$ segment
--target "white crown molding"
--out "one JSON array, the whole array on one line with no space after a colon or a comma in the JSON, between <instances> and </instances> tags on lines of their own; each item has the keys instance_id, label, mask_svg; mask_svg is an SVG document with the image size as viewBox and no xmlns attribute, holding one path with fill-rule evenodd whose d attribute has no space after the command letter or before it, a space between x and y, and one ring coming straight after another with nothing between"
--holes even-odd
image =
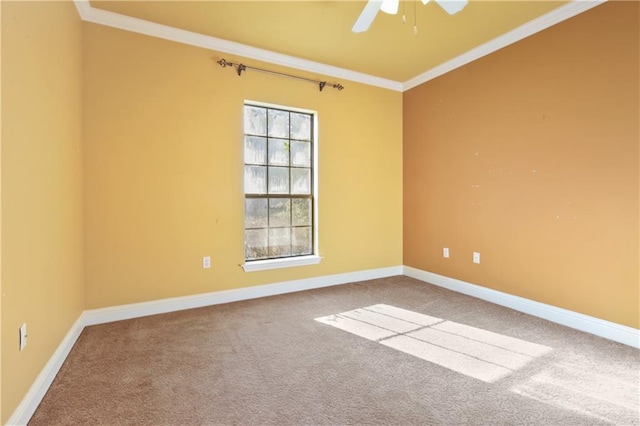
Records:
<instances>
[{"instance_id":1,"label":"white crown molding","mask_svg":"<svg viewBox=\"0 0 640 426\"><path fill-rule=\"evenodd\" d=\"M608 0L575 0L467 52L427 71L403 83L370 75L274 52L238 43L143 20L92 7L88 0L74 0L82 20L124 30L216 51L253 59L304 71L347 80L400 92L406 91L514 43L599 5Z\"/></svg>"},{"instance_id":2,"label":"white crown molding","mask_svg":"<svg viewBox=\"0 0 640 426\"><path fill-rule=\"evenodd\" d=\"M90 4L89 0L73 0L81 20L85 21L87 16L92 12L89 11L93 8Z\"/></svg>"},{"instance_id":3,"label":"white crown molding","mask_svg":"<svg viewBox=\"0 0 640 426\"><path fill-rule=\"evenodd\" d=\"M608 0L575 0L569 3L528 22L502 35L467 52L427 71L403 83L403 92L413 88L471 62L488 55L496 51L577 15L586 11L603 3Z\"/></svg>"},{"instance_id":4,"label":"white crown molding","mask_svg":"<svg viewBox=\"0 0 640 426\"><path fill-rule=\"evenodd\" d=\"M295 57L266 50L231 41L184 30L92 7L88 1L84 0L75 1L81 19L85 21L159 38L223 53L236 55L303 71L315 73L396 91L402 91L402 83L395 81Z\"/></svg>"},{"instance_id":5,"label":"white crown molding","mask_svg":"<svg viewBox=\"0 0 640 426\"><path fill-rule=\"evenodd\" d=\"M404 265L404 275L417 279L421 281L503 306L559 324L640 349L640 330L557 307L512 295L452 278L410 267Z\"/></svg>"}]
</instances>

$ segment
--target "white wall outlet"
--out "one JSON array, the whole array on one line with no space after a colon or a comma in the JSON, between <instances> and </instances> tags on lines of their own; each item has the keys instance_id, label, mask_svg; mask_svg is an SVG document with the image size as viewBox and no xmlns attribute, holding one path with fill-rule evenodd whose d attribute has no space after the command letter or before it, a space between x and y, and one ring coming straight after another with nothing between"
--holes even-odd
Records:
<instances>
[{"instance_id":1,"label":"white wall outlet","mask_svg":"<svg viewBox=\"0 0 640 426\"><path fill-rule=\"evenodd\" d=\"M203 269L207 269L211 268L211 257L209 256L204 256L202 260L202 265Z\"/></svg>"},{"instance_id":2,"label":"white wall outlet","mask_svg":"<svg viewBox=\"0 0 640 426\"><path fill-rule=\"evenodd\" d=\"M480 264L480 253L478 252L473 252L473 263L478 264Z\"/></svg>"},{"instance_id":3,"label":"white wall outlet","mask_svg":"<svg viewBox=\"0 0 640 426\"><path fill-rule=\"evenodd\" d=\"M443 257L445 258L449 258L449 248L445 248L447 247L443 248Z\"/></svg>"},{"instance_id":4,"label":"white wall outlet","mask_svg":"<svg viewBox=\"0 0 640 426\"><path fill-rule=\"evenodd\" d=\"M27 343L27 327L26 323L25 323L20 326L19 331L19 350L21 351L26 347Z\"/></svg>"}]
</instances>

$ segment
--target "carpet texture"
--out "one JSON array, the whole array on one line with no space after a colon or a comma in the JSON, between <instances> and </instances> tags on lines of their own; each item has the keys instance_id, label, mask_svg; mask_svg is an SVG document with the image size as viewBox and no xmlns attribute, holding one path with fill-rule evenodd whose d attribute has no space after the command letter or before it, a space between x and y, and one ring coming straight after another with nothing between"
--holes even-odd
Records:
<instances>
[{"instance_id":1,"label":"carpet texture","mask_svg":"<svg viewBox=\"0 0 640 426\"><path fill-rule=\"evenodd\" d=\"M39 425L402 425L640 425L639 350L401 276L399 276L86 327L29 424ZM454 370L455 364L443 362L445 366L315 320L364 308L382 304L446 321L430 330L412 332L417 336L448 333L443 345L456 344L464 333L512 341L544 349L525 363L505 363L511 370L487 381ZM430 356L428 346L421 347L421 355ZM487 345L471 341L466 346Z\"/></svg>"}]
</instances>

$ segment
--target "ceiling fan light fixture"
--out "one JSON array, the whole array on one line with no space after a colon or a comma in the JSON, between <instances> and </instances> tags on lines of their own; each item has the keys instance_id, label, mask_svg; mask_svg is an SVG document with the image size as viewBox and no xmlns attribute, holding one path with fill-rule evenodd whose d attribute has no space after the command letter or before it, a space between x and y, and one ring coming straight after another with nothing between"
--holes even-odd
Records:
<instances>
[{"instance_id":1,"label":"ceiling fan light fixture","mask_svg":"<svg viewBox=\"0 0 640 426\"><path fill-rule=\"evenodd\" d=\"M351 30L355 33L361 33L367 31L373 22L379 11L382 11L388 14L398 14L400 0L368 0L363 10L354 24ZM452 15L462 10L468 4L469 0L435 0L436 3L449 14ZM415 22L417 0L413 0L414 10L414 34L417 34L417 26ZM403 4L403 23L406 22L406 17L404 14L404 2ZM420 0L425 5L431 0Z\"/></svg>"},{"instance_id":2,"label":"ceiling fan light fixture","mask_svg":"<svg viewBox=\"0 0 640 426\"><path fill-rule=\"evenodd\" d=\"M392 14L393 15L397 14L399 5L399 0L382 0L382 3L380 7L380 10L388 14Z\"/></svg>"}]
</instances>

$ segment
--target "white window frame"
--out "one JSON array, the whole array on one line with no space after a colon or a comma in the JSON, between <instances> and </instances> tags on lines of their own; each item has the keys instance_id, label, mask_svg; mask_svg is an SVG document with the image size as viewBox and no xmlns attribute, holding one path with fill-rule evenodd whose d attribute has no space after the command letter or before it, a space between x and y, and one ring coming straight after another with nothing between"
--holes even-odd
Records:
<instances>
[{"instance_id":1,"label":"white window frame","mask_svg":"<svg viewBox=\"0 0 640 426\"><path fill-rule=\"evenodd\" d=\"M313 204L313 221L312 225L313 229L313 254L302 256L295 256L272 259L245 261L241 266L245 272L250 272L302 266L319 264L322 259L318 252L319 242L319 237L318 214L319 208L318 185L318 133L319 124L317 111L263 102L248 100L244 100L242 107L242 134L243 154L244 152L244 106L249 105L284 110L309 114L313 116L313 142L312 147L313 151L312 158ZM245 237L244 219L246 214L243 207L243 241ZM245 204L244 189L244 171L243 174L243 206ZM244 163L244 153L243 155L243 165Z\"/></svg>"}]
</instances>

